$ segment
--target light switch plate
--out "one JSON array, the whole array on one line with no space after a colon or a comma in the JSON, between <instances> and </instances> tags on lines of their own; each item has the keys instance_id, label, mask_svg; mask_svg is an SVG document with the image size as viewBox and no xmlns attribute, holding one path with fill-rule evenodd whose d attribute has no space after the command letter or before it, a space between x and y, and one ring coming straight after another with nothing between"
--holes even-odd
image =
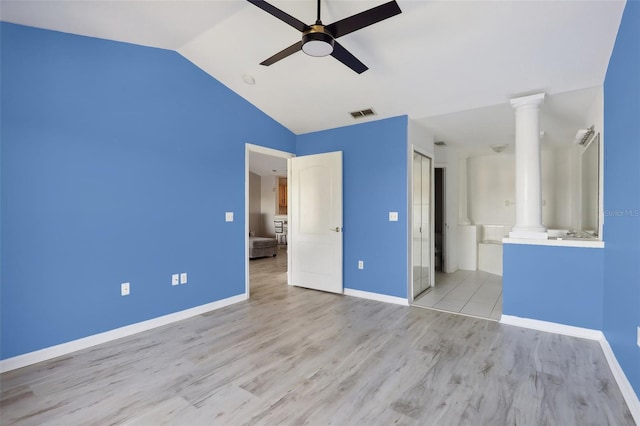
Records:
<instances>
[{"instance_id":1,"label":"light switch plate","mask_svg":"<svg viewBox=\"0 0 640 426\"><path fill-rule=\"evenodd\" d=\"M187 282L187 273L185 272L180 274L180 284L186 284Z\"/></svg>"},{"instance_id":2,"label":"light switch plate","mask_svg":"<svg viewBox=\"0 0 640 426\"><path fill-rule=\"evenodd\" d=\"M362 269L360 270L364 269L364 262L361 260L359 260L358 263L358 269Z\"/></svg>"},{"instance_id":3,"label":"light switch plate","mask_svg":"<svg viewBox=\"0 0 640 426\"><path fill-rule=\"evenodd\" d=\"M640 326L638 327L637 328L637 344L640 348Z\"/></svg>"},{"instance_id":4,"label":"light switch plate","mask_svg":"<svg viewBox=\"0 0 640 426\"><path fill-rule=\"evenodd\" d=\"M179 274L172 274L172 285L174 286L179 284Z\"/></svg>"},{"instance_id":5,"label":"light switch plate","mask_svg":"<svg viewBox=\"0 0 640 426\"><path fill-rule=\"evenodd\" d=\"M121 284L121 294L122 296L126 296L130 294L130 283L128 282Z\"/></svg>"},{"instance_id":6,"label":"light switch plate","mask_svg":"<svg viewBox=\"0 0 640 426\"><path fill-rule=\"evenodd\" d=\"M389 212L389 221L398 221L398 212Z\"/></svg>"},{"instance_id":7,"label":"light switch plate","mask_svg":"<svg viewBox=\"0 0 640 426\"><path fill-rule=\"evenodd\" d=\"M225 221L228 222L233 222L234 218L234 216L233 212L226 212L225 215Z\"/></svg>"}]
</instances>

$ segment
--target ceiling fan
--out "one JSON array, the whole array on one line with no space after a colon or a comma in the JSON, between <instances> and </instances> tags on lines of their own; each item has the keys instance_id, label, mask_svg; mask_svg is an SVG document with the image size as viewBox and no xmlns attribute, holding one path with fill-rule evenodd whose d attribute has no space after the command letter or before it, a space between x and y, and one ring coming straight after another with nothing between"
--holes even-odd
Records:
<instances>
[{"instance_id":1,"label":"ceiling fan","mask_svg":"<svg viewBox=\"0 0 640 426\"><path fill-rule=\"evenodd\" d=\"M298 30L302 33L302 39L272 56L261 63L261 65L269 66L301 50L309 55L318 57L331 55L360 75L369 68L349 52L339 43L335 39L391 17L401 13L399 6L395 0L389 2L343 19L328 25L324 25L321 20L321 9L320 0L317 1L317 19L315 24L308 25L263 0L248 0L249 2Z\"/></svg>"}]
</instances>

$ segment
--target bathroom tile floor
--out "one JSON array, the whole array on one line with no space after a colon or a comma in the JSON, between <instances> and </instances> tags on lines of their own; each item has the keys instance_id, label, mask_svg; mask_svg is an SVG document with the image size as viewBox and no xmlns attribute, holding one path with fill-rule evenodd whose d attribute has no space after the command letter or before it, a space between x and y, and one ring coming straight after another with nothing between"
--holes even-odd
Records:
<instances>
[{"instance_id":1,"label":"bathroom tile floor","mask_svg":"<svg viewBox=\"0 0 640 426\"><path fill-rule=\"evenodd\" d=\"M450 274L436 271L435 286L425 292L414 301L414 306L429 308L442 311L458 313L474 317L490 319L498 321L502 313L502 277L482 271L467 271L459 270Z\"/></svg>"}]
</instances>

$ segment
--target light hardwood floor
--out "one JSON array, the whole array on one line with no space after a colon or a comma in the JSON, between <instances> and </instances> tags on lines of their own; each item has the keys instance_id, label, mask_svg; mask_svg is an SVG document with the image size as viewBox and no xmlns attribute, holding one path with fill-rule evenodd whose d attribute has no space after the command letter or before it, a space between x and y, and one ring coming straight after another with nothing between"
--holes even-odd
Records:
<instances>
[{"instance_id":1,"label":"light hardwood floor","mask_svg":"<svg viewBox=\"0 0 640 426\"><path fill-rule=\"evenodd\" d=\"M251 261L252 288L250 301L1 375L1 424L21 424L100 425L117 424L234 425L562 425L634 425L600 348L596 342L502 325L495 322L412 307L400 306L287 286L282 253L276 258Z\"/></svg>"}]
</instances>

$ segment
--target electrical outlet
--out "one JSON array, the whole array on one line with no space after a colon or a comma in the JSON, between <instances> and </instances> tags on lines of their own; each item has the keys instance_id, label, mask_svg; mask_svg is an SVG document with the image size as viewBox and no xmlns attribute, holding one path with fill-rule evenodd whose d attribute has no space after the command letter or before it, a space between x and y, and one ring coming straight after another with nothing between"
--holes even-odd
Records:
<instances>
[{"instance_id":1,"label":"electrical outlet","mask_svg":"<svg viewBox=\"0 0 640 426\"><path fill-rule=\"evenodd\" d=\"M122 296L126 296L130 294L130 283L128 282L121 284L121 294Z\"/></svg>"},{"instance_id":2,"label":"electrical outlet","mask_svg":"<svg viewBox=\"0 0 640 426\"><path fill-rule=\"evenodd\" d=\"M361 260L359 260L358 263L358 269L362 269L360 270L364 269L364 262Z\"/></svg>"},{"instance_id":3,"label":"electrical outlet","mask_svg":"<svg viewBox=\"0 0 640 426\"><path fill-rule=\"evenodd\" d=\"M225 221L228 222L233 222L234 220L234 213L232 212L225 212Z\"/></svg>"},{"instance_id":4,"label":"electrical outlet","mask_svg":"<svg viewBox=\"0 0 640 426\"><path fill-rule=\"evenodd\" d=\"M171 282L173 286L178 285L179 283L179 274L172 274L172 280Z\"/></svg>"},{"instance_id":5,"label":"electrical outlet","mask_svg":"<svg viewBox=\"0 0 640 426\"><path fill-rule=\"evenodd\" d=\"M640 326L638 327L637 328L637 344L640 348Z\"/></svg>"},{"instance_id":6,"label":"electrical outlet","mask_svg":"<svg viewBox=\"0 0 640 426\"><path fill-rule=\"evenodd\" d=\"M389 221L398 221L398 212L389 212Z\"/></svg>"},{"instance_id":7,"label":"electrical outlet","mask_svg":"<svg viewBox=\"0 0 640 426\"><path fill-rule=\"evenodd\" d=\"M180 274L180 284L186 284L187 282L187 273L185 272Z\"/></svg>"}]
</instances>

